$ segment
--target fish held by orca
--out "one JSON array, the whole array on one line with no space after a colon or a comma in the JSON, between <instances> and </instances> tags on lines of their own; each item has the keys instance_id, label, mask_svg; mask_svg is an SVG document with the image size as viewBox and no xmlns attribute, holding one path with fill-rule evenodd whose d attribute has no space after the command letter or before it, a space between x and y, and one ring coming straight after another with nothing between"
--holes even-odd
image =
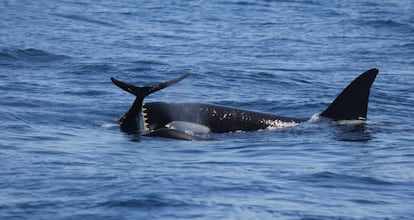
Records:
<instances>
[{"instance_id":1,"label":"fish held by orca","mask_svg":"<svg viewBox=\"0 0 414 220\"><path fill-rule=\"evenodd\" d=\"M136 96L135 100L130 108L119 121L120 128L123 132L148 136L163 137L175 139L199 141L200 140L212 140L202 136L210 132L217 133L222 133L238 131L255 131L269 128L270 127L286 127L296 125L307 121L311 118L298 118L282 116L272 114L257 112L222 106L202 103L177 103L155 102L144 103L144 99L150 94L175 84L186 78L190 74L186 74L168 81L150 86L140 87L111 78L112 82L122 89ZM370 69L363 73L351 82L319 116L336 121L349 120L354 120L365 121L367 117L368 103L371 87L378 73L378 69Z\"/></svg>"}]
</instances>

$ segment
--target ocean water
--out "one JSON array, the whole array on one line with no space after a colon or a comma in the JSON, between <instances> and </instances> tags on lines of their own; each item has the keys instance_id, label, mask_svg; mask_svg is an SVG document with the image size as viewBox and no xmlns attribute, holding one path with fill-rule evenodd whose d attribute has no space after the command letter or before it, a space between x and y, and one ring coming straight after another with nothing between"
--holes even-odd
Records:
<instances>
[{"instance_id":1,"label":"ocean water","mask_svg":"<svg viewBox=\"0 0 414 220\"><path fill-rule=\"evenodd\" d=\"M85 1L63 0L17 1L3 0L0 6L0 219L414 219L414 2L409 0L377 1L372 0L328 1L301 0L255 1L218 0L214 1ZM315 121L288 128L253 132L238 132L215 135L216 141L194 142L128 135L120 131L117 122L135 98L111 84L110 76L139 85L146 85L170 79L184 73L192 74L180 83L150 96L146 101L189 102L203 102L295 117L311 117L323 111L342 89L362 72L371 68L379 68L380 72L372 88L366 126L338 125L328 122Z\"/></svg>"}]
</instances>

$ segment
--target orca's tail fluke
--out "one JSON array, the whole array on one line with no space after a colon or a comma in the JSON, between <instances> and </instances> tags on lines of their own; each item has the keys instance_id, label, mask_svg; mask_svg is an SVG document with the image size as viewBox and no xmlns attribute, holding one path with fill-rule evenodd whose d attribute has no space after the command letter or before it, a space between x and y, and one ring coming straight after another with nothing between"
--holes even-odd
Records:
<instances>
[{"instance_id":1,"label":"orca's tail fluke","mask_svg":"<svg viewBox=\"0 0 414 220\"><path fill-rule=\"evenodd\" d=\"M370 69L362 74L350 83L324 111L319 115L321 116L333 119L334 120L366 120L367 117L368 101L370 93L370 89L378 73L378 69Z\"/></svg>"},{"instance_id":2,"label":"orca's tail fluke","mask_svg":"<svg viewBox=\"0 0 414 220\"><path fill-rule=\"evenodd\" d=\"M143 133L149 130L147 126L146 127L145 117L143 113L143 108L142 110L144 98L153 93L176 83L186 78L190 74L185 74L181 76L168 81L150 86L141 87L137 87L131 84L120 81L114 78L111 78L112 82L119 87L124 90L136 96L136 98L134 102L130 108L123 116L119 121L120 127L122 131L129 133Z\"/></svg>"},{"instance_id":3,"label":"orca's tail fluke","mask_svg":"<svg viewBox=\"0 0 414 220\"><path fill-rule=\"evenodd\" d=\"M112 77L111 76L111 81L116 85L122 89L138 97L143 98L144 98L150 94L165 88L176 83L177 83L187 77L190 74L185 74L181 76L168 81L150 86L141 87L137 87L131 84L120 81Z\"/></svg>"}]
</instances>

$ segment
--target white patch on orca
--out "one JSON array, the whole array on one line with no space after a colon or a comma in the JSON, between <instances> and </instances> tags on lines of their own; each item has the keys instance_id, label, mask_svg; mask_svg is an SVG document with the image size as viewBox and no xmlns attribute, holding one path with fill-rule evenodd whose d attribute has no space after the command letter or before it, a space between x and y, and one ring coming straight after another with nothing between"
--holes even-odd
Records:
<instances>
[{"instance_id":1,"label":"white patch on orca","mask_svg":"<svg viewBox=\"0 0 414 220\"><path fill-rule=\"evenodd\" d=\"M164 126L167 128L178 130L182 131L189 134L200 133L208 133L210 132L210 128L206 126L203 125L190 122L182 121L173 121Z\"/></svg>"},{"instance_id":2,"label":"white patch on orca","mask_svg":"<svg viewBox=\"0 0 414 220\"><path fill-rule=\"evenodd\" d=\"M146 122L143 112L140 112L138 116L138 120L137 124L138 122L139 132L142 133L143 133L149 130L146 125Z\"/></svg>"},{"instance_id":3,"label":"white patch on orca","mask_svg":"<svg viewBox=\"0 0 414 220\"><path fill-rule=\"evenodd\" d=\"M262 123L264 123L269 126L265 129L270 130L272 130L284 128L296 126L300 124L300 123L292 121L288 122L283 121L279 120L262 120Z\"/></svg>"}]
</instances>

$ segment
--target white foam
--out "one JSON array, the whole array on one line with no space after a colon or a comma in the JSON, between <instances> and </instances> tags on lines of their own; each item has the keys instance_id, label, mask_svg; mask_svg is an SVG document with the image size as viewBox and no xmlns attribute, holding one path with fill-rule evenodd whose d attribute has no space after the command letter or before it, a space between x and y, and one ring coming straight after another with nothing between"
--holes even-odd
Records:
<instances>
[{"instance_id":1,"label":"white foam","mask_svg":"<svg viewBox=\"0 0 414 220\"><path fill-rule=\"evenodd\" d=\"M109 123L105 123L101 125L102 128L106 128L107 129L115 127L118 127L119 125L120 124Z\"/></svg>"},{"instance_id":2,"label":"white foam","mask_svg":"<svg viewBox=\"0 0 414 220\"><path fill-rule=\"evenodd\" d=\"M368 123L364 120L340 120L336 122L337 124L342 125L361 125L366 124Z\"/></svg>"},{"instance_id":3,"label":"white foam","mask_svg":"<svg viewBox=\"0 0 414 220\"><path fill-rule=\"evenodd\" d=\"M315 122L320 120L320 118L319 114L316 114L312 115L312 117L306 122Z\"/></svg>"}]
</instances>

